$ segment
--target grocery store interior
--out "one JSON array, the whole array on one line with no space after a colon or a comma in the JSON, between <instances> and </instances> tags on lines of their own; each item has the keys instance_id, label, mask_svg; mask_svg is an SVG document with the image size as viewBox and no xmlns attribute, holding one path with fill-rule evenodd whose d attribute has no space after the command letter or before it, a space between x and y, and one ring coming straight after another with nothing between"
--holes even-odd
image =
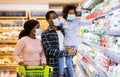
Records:
<instances>
[{"instance_id":1,"label":"grocery store interior","mask_svg":"<svg viewBox=\"0 0 120 77\"><path fill-rule=\"evenodd\" d=\"M19 33L22 29L24 22L30 19L34 19L39 21L41 25L40 26L41 30L43 31L48 28L48 24L45 18L45 15L47 11L51 9L55 11L60 16L58 17L62 18L62 10L64 5L69 4L74 4L77 8L77 18L79 18L84 21L85 20L89 20L95 18L96 18L98 23L94 24L91 25L93 26L82 26L80 27L78 36L79 38L79 45L78 52L73 59L74 68L75 72L75 77L120 77L120 0L0 0L0 77L17 77L16 71L16 67L20 66L14 61L14 60L12 55L14 51L16 43L17 42Z\"/></svg>"}]
</instances>

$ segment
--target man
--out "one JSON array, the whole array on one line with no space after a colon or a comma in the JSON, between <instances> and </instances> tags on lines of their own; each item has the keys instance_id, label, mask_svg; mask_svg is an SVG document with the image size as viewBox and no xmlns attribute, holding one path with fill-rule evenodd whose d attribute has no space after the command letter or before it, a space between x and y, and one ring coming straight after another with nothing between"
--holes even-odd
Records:
<instances>
[{"instance_id":1,"label":"man","mask_svg":"<svg viewBox=\"0 0 120 77\"><path fill-rule=\"evenodd\" d=\"M47 30L42 33L41 37L42 41L46 56L47 61L47 65L49 65L53 67L54 68L53 75L52 77L60 77L59 74L59 60L58 62L59 57L64 57L70 55L75 55L76 51L76 50L71 48L66 51L65 52L63 42L64 36L64 32L61 26L59 25L61 25L57 14L56 15L55 11L48 11L46 14L46 19L49 24L49 26ZM69 77L69 76L66 64L64 64L64 77ZM65 61L65 58L64 59Z\"/></svg>"}]
</instances>

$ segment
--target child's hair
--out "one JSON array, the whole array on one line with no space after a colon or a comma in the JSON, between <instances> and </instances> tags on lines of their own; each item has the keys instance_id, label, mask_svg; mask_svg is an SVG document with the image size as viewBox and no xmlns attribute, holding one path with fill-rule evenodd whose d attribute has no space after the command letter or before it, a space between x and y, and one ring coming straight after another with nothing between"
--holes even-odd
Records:
<instances>
[{"instance_id":1,"label":"child's hair","mask_svg":"<svg viewBox=\"0 0 120 77\"><path fill-rule=\"evenodd\" d=\"M66 19L68 15L69 10L73 10L72 9L76 12L74 13L77 14L76 7L76 6L72 4L69 4L63 7L62 15L64 19Z\"/></svg>"}]
</instances>

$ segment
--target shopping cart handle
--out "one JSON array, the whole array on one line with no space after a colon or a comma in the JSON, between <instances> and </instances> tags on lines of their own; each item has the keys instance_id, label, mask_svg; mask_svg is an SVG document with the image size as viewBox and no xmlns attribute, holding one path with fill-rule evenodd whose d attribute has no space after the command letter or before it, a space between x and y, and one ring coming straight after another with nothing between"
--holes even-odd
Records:
<instances>
[{"instance_id":1,"label":"shopping cart handle","mask_svg":"<svg viewBox=\"0 0 120 77\"><path fill-rule=\"evenodd\" d=\"M45 68L42 66L27 66L27 68L25 69L30 70L43 70Z\"/></svg>"}]
</instances>

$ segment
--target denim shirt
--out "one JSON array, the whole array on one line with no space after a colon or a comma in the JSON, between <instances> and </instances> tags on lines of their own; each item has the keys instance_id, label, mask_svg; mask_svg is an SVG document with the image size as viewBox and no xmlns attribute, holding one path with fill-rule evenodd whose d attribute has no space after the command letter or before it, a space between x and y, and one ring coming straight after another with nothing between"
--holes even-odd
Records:
<instances>
[{"instance_id":1,"label":"denim shirt","mask_svg":"<svg viewBox=\"0 0 120 77\"><path fill-rule=\"evenodd\" d=\"M78 32L78 28L79 30L80 26L88 26L92 25L92 20L87 21L83 21L76 19L72 21L70 21L64 20L62 23L64 31L65 31L64 44L64 45L73 46L74 46L78 47L79 43Z\"/></svg>"}]
</instances>

